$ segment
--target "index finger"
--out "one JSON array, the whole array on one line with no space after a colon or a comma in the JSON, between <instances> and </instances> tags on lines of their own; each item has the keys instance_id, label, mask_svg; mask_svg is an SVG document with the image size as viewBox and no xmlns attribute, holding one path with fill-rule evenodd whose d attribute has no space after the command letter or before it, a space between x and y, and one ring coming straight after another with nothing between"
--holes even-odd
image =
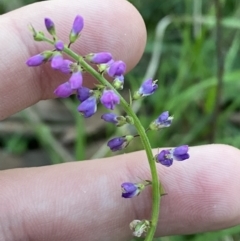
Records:
<instances>
[{"instance_id":1,"label":"index finger","mask_svg":"<svg viewBox=\"0 0 240 241\"><path fill-rule=\"evenodd\" d=\"M27 27L30 23L38 30L44 30L44 26L43 22L45 17L50 17L54 22L56 26L58 35L61 39L67 42L68 35L74 18L78 13L85 18L85 25L80 38L73 48L80 54L86 54L92 52L108 51L112 53L114 58L125 61L129 70L134 67L142 55L146 39L146 33L143 21L136 9L129 2L122 0L102 0L104 1L92 0L72 1L70 5L68 0L60 0L58 1L48 1L33 4L1 16L0 21L1 30L0 41L2 48L0 52L0 57L1 61L0 68L1 77L0 82L0 119L3 119L12 114L37 102L42 99L47 99L53 97L53 90L61 83L65 81L67 76L54 71L47 65L37 68L27 68L25 64L26 60L31 56L39 53L52 47L44 43L35 43L28 31ZM87 75L84 79L85 84L91 82L91 78Z\"/></svg>"}]
</instances>

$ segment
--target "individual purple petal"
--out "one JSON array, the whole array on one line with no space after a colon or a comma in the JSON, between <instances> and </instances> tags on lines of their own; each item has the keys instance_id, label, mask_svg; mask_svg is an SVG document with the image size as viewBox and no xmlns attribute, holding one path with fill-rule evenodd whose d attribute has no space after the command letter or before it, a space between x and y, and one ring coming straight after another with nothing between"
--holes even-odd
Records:
<instances>
[{"instance_id":1,"label":"individual purple petal","mask_svg":"<svg viewBox=\"0 0 240 241\"><path fill-rule=\"evenodd\" d=\"M93 91L86 87L82 86L81 87L77 89L77 98L78 98L80 102L82 102L89 98L91 95Z\"/></svg>"},{"instance_id":2,"label":"individual purple petal","mask_svg":"<svg viewBox=\"0 0 240 241\"><path fill-rule=\"evenodd\" d=\"M45 60L45 57L41 54L37 54L37 55L30 57L26 62L26 63L29 67L38 66L42 64Z\"/></svg>"},{"instance_id":3,"label":"individual purple petal","mask_svg":"<svg viewBox=\"0 0 240 241\"><path fill-rule=\"evenodd\" d=\"M155 156L156 162L168 167L172 165L173 163L173 158L170 150L162 150L159 154Z\"/></svg>"},{"instance_id":4,"label":"individual purple petal","mask_svg":"<svg viewBox=\"0 0 240 241\"><path fill-rule=\"evenodd\" d=\"M63 64L63 60L64 62L62 54L58 52L56 52L52 58L51 63L51 67L56 70L60 69Z\"/></svg>"},{"instance_id":5,"label":"individual purple petal","mask_svg":"<svg viewBox=\"0 0 240 241\"><path fill-rule=\"evenodd\" d=\"M51 35L55 35L55 26L53 22L50 18L46 18L44 19L45 25L45 26L47 30Z\"/></svg>"},{"instance_id":6,"label":"individual purple petal","mask_svg":"<svg viewBox=\"0 0 240 241\"><path fill-rule=\"evenodd\" d=\"M73 92L73 91L70 86L69 82L66 82L60 85L55 89L54 93L57 97L66 98L70 96Z\"/></svg>"},{"instance_id":7,"label":"individual purple petal","mask_svg":"<svg viewBox=\"0 0 240 241\"><path fill-rule=\"evenodd\" d=\"M62 64L59 69L61 72L66 73L68 74L72 72L72 65L75 64L71 61L66 59L64 60L63 60Z\"/></svg>"},{"instance_id":8,"label":"individual purple petal","mask_svg":"<svg viewBox=\"0 0 240 241\"><path fill-rule=\"evenodd\" d=\"M126 183L122 183L121 187L122 191L122 197L125 198L131 198L138 195L140 193L140 189L139 189L137 184L132 183L128 182L124 182Z\"/></svg>"},{"instance_id":9,"label":"individual purple petal","mask_svg":"<svg viewBox=\"0 0 240 241\"><path fill-rule=\"evenodd\" d=\"M126 70L126 65L123 61L119 60L121 61L116 61L111 64L107 71L107 72L110 77L120 76L124 74Z\"/></svg>"},{"instance_id":10,"label":"individual purple petal","mask_svg":"<svg viewBox=\"0 0 240 241\"><path fill-rule=\"evenodd\" d=\"M88 118L95 114L97 110L97 104L96 97L94 96L92 96L90 97L81 103L78 107L78 111L86 118Z\"/></svg>"},{"instance_id":11,"label":"individual purple petal","mask_svg":"<svg viewBox=\"0 0 240 241\"><path fill-rule=\"evenodd\" d=\"M112 90L104 90L102 95L100 99L101 103L108 109L114 110L113 109L116 107L114 106L120 103L120 99L118 95Z\"/></svg>"},{"instance_id":12,"label":"individual purple petal","mask_svg":"<svg viewBox=\"0 0 240 241\"><path fill-rule=\"evenodd\" d=\"M188 145L183 145L178 147L177 147L173 149L173 155L174 159L178 161L182 161L188 159L190 157L188 153Z\"/></svg>"},{"instance_id":13,"label":"individual purple petal","mask_svg":"<svg viewBox=\"0 0 240 241\"><path fill-rule=\"evenodd\" d=\"M55 45L56 50L61 51L64 49L64 45L63 41L59 40L55 43L54 47Z\"/></svg>"},{"instance_id":14,"label":"individual purple petal","mask_svg":"<svg viewBox=\"0 0 240 241\"><path fill-rule=\"evenodd\" d=\"M112 151L116 151L124 149L129 143L133 138L133 136L129 135L127 136L117 137L110 140L107 144L107 145Z\"/></svg>"},{"instance_id":15,"label":"individual purple petal","mask_svg":"<svg viewBox=\"0 0 240 241\"><path fill-rule=\"evenodd\" d=\"M118 122L117 118L118 116L116 114L112 113L106 113L102 115L101 118L102 119L107 122L115 124L119 123Z\"/></svg>"},{"instance_id":16,"label":"individual purple petal","mask_svg":"<svg viewBox=\"0 0 240 241\"><path fill-rule=\"evenodd\" d=\"M107 52L101 52L97 53L91 53L84 57L86 58L86 59L92 63L97 64L101 64L108 63L111 59L112 61L112 57L111 53Z\"/></svg>"},{"instance_id":17,"label":"individual purple petal","mask_svg":"<svg viewBox=\"0 0 240 241\"><path fill-rule=\"evenodd\" d=\"M71 88L71 89L76 90L82 86L82 84L83 80L81 71L79 71L72 73L72 74L69 80L69 81Z\"/></svg>"}]
</instances>

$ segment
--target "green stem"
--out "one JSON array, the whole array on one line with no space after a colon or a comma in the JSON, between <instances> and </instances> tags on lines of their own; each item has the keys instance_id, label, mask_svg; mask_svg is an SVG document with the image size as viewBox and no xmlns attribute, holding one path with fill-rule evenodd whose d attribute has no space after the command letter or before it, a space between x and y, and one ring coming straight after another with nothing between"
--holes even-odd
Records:
<instances>
[{"instance_id":1,"label":"green stem","mask_svg":"<svg viewBox=\"0 0 240 241\"><path fill-rule=\"evenodd\" d=\"M103 76L103 75L98 72L92 67L80 56L67 47L65 47L63 51L69 56L79 63L84 69L94 77L103 85L116 92L120 98L120 102L124 110L128 115L132 117L134 121L134 125L139 135L147 155L148 160L151 172L152 180L152 205L151 224L150 228L146 236L145 241L152 241L154 236L158 221L159 214L160 200L160 189L157 170L156 165L149 140L147 136L146 132L139 119L126 101L118 92ZM48 39L44 38L44 42L45 41L53 45L55 43Z\"/></svg>"}]
</instances>

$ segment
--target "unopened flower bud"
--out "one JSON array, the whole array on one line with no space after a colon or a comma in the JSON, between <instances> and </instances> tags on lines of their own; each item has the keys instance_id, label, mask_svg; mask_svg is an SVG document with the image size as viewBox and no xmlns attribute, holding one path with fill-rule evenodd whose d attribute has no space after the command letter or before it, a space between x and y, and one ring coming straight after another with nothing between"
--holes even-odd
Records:
<instances>
[{"instance_id":1,"label":"unopened flower bud","mask_svg":"<svg viewBox=\"0 0 240 241\"><path fill-rule=\"evenodd\" d=\"M77 15L74 20L74 21L71 32L70 31L69 39L70 43L74 43L78 38L80 33L82 30L84 25L84 21L82 17L83 16Z\"/></svg>"},{"instance_id":2,"label":"unopened flower bud","mask_svg":"<svg viewBox=\"0 0 240 241\"><path fill-rule=\"evenodd\" d=\"M43 41L44 33L40 31L38 33L31 24L30 26L29 24L29 28L33 35L34 40L37 41Z\"/></svg>"},{"instance_id":3,"label":"unopened flower bud","mask_svg":"<svg viewBox=\"0 0 240 241\"><path fill-rule=\"evenodd\" d=\"M71 88L71 89L76 90L82 86L83 79L81 71L79 69L79 71L72 73L71 77L70 77L69 81Z\"/></svg>"},{"instance_id":4,"label":"unopened flower bud","mask_svg":"<svg viewBox=\"0 0 240 241\"><path fill-rule=\"evenodd\" d=\"M113 62L107 70L108 75L111 77L120 76L124 74L126 70L126 64L122 61L121 60Z\"/></svg>"},{"instance_id":5,"label":"unopened flower bud","mask_svg":"<svg viewBox=\"0 0 240 241\"><path fill-rule=\"evenodd\" d=\"M151 184L151 182L146 180L147 181L145 181L141 183L136 183L126 182L121 185L122 193L122 197L125 198L131 198L137 196L144 190L146 186Z\"/></svg>"},{"instance_id":6,"label":"unopened flower bud","mask_svg":"<svg viewBox=\"0 0 240 241\"><path fill-rule=\"evenodd\" d=\"M121 150L127 147L130 142L134 137L135 136L130 135L126 135L128 136L117 137L110 140L107 144L107 145L112 151L116 151Z\"/></svg>"},{"instance_id":7,"label":"unopened flower bud","mask_svg":"<svg viewBox=\"0 0 240 241\"><path fill-rule=\"evenodd\" d=\"M149 231L150 225L150 221L146 220L133 220L130 224L130 228L133 232L133 235L136 237L141 237L143 233L144 234L147 233L148 229Z\"/></svg>"},{"instance_id":8,"label":"unopened flower bud","mask_svg":"<svg viewBox=\"0 0 240 241\"><path fill-rule=\"evenodd\" d=\"M144 81L138 91L135 92L133 96L133 99L136 100L144 96L148 96L154 93L158 87L157 83L156 85L157 80L153 81L152 79L147 79L149 80Z\"/></svg>"},{"instance_id":9,"label":"unopened flower bud","mask_svg":"<svg viewBox=\"0 0 240 241\"><path fill-rule=\"evenodd\" d=\"M62 98L66 98L70 96L73 92L73 91L70 86L69 82L66 82L60 85L55 89L54 94L58 97Z\"/></svg>"},{"instance_id":10,"label":"unopened flower bud","mask_svg":"<svg viewBox=\"0 0 240 241\"><path fill-rule=\"evenodd\" d=\"M54 52L54 54L51 61L51 67L56 70L60 69L62 65L64 60L63 61L63 57L61 53L59 52Z\"/></svg>"},{"instance_id":11,"label":"unopened flower bud","mask_svg":"<svg viewBox=\"0 0 240 241\"><path fill-rule=\"evenodd\" d=\"M112 61L112 57L111 53L107 52L102 52L98 53L91 53L85 56L86 60L87 60L92 63L95 64L101 64L108 63L111 59Z\"/></svg>"},{"instance_id":12,"label":"unopened flower bud","mask_svg":"<svg viewBox=\"0 0 240 241\"><path fill-rule=\"evenodd\" d=\"M29 67L38 66L40 65L51 58L52 54L53 54L52 51L44 51L43 53L39 54L36 55L29 58L26 62L26 63Z\"/></svg>"},{"instance_id":13,"label":"unopened flower bud","mask_svg":"<svg viewBox=\"0 0 240 241\"><path fill-rule=\"evenodd\" d=\"M63 62L59 69L60 71L67 74L72 73L72 69L74 68L74 63L71 61L66 59L64 60L63 61Z\"/></svg>"},{"instance_id":14,"label":"unopened flower bud","mask_svg":"<svg viewBox=\"0 0 240 241\"><path fill-rule=\"evenodd\" d=\"M126 117L126 122L133 125L134 123L134 121L132 117L130 116L126 116L125 119Z\"/></svg>"},{"instance_id":15,"label":"unopened flower bud","mask_svg":"<svg viewBox=\"0 0 240 241\"><path fill-rule=\"evenodd\" d=\"M171 125L173 118L173 116L169 116L169 112L167 111L166 111L161 114L160 114L158 118L150 124L149 129L153 130L157 130L162 128L169 127Z\"/></svg>"},{"instance_id":16,"label":"unopened flower bud","mask_svg":"<svg viewBox=\"0 0 240 241\"><path fill-rule=\"evenodd\" d=\"M61 51L64 49L64 45L63 41L59 40L55 43L54 47L55 45L56 50Z\"/></svg>"},{"instance_id":17,"label":"unopened flower bud","mask_svg":"<svg viewBox=\"0 0 240 241\"><path fill-rule=\"evenodd\" d=\"M56 34L55 30L55 26L53 22L50 18L45 18L45 20L44 18L45 26L48 32L53 36L57 35Z\"/></svg>"},{"instance_id":18,"label":"unopened flower bud","mask_svg":"<svg viewBox=\"0 0 240 241\"><path fill-rule=\"evenodd\" d=\"M114 109L116 105L120 103L120 99L118 95L112 90L104 90L102 95L100 99L101 103L108 109L114 110L112 109Z\"/></svg>"},{"instance_id":19,"label":"unopened flower bud","mask_svg":"<svg viewBox=\"0 0 240 241\"><path fill-rule=\"evenodd\" d=\"M93 92L92 90L86 87L82 86L81 87L77 89L77 97L80 102L82 102L89 98L92 94Z\"/></svg>"},{"instance_id":20,"label":"unopened flower bud","mask_svg":"<svg viewBox=\"0 0 240 241\"><path fill-rule=\"evenodd\" d=\"M88 118L95 114L97 110L97 101L95 96L90 96L90 97L81 103L78 107L78 111L86 118Z\"/></svg>"},{"instance_id":21,"label":"unopened flower bud","mask_svg":"<svg viewBox=\"0 0 240 241\"><path fill-rule=\"evenodd\" d=\"M117 127L124 126L122 125L126 124L126 118L123 116L117 116L116 114L112 113L106 113L102 115L101 118L102 119L107 122L115 124Z\"/></svg>"}]
</instances>

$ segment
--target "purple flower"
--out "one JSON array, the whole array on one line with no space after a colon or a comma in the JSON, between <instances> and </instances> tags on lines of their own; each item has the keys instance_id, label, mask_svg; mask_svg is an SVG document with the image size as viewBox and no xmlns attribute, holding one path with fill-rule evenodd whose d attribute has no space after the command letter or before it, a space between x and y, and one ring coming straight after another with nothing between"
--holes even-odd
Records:
<instances>
[{"instance_id":1,"label":"purple flower","mask_svg":"<svg viewBox=\"0 0 240 241\"><path fill-rule=\"evenodd\" d=\"M104 90L102 95L100 99L101 103L108 109L114 110L113 109L116 107L114 106L120 103L120 99L118 95L112 90Z\"/></svg>"},{"instance_id":2,"label":"purple flower","mask_svg":"<svg viewBox=\"0 0 240 241\"><path fill-rule=\"evenodd\" d=\"M156 162L161 163L163 165L168 167L172 165L173 163L173 157L170 150L162 150L159 154L155 156L156 160Z\"/></svg>"},{"instance_id":3,"label":"purple flower","mask_svg":"<svg viewBox=\"0 0 240 241\"><path fill-rule=\"evenodd\" d=\"M150 124L149 128L152 130L157 130L161 128L169 127L171 125L173 118L172 116L169 116L169 112L168 111L164 111L166 112L161 113L157 119Z\"/></svg>"},{"instance_id":4,"label":"purple flower","mask_svg":"<svg viewBox=\"0 0 240 241\"><path fill-rule=\"evenodd\" d=\"M121 187L122 191L122 197L125 198L131 198L135 196L139 195L140 191L141 191L138 186L138 184L136 184L129 182L124 182L126 183L122 183Z\"/></svg>"},{"instance_id":5,"label":"purple flower","mask_svg":"<svg viewBox=\"0 0 240 241\"><path fill-rule=\"evenodd\" d=\"M78 98L80 102L82 102L89 98L91 95L93 91L86 87L82 86L81 87L77 89L77 98Z\"/></svg>"},{"instance_id":6,"label":"purple flower","mask_svg":"<svg viewBox=\"0 0 240 241\"><path fill-rule=\"evenodd\" d=\"M115 76L115 79L113 81L113 86L117 89L122 90L123 89L124 81L124 76L122 75L118 76Z\"/></svg>"},{"instance_id":7,"label":"purple flower","mask_svg":"<svg viewBox=\"0 0 240 241\"><path fill-rule=\"evenodd\" d=\"M52 51L45 51L41 53L31 57L26 61L26 63L29 67L38 66L40 65L46 61L50 59L53 53Z\"/></svg>"},{"instance_id":8,"label":"purple flower","mask_svg":"<svg viewBox=\"0 0 240 241\"><path fill-rule=\"evenodd\" d=\"M107 144L107 145L112 151L116 151L124 149L130 142L134 137L130 135L126 135L128 136L117 137L110 140Z\"/></svg>"},{"instance_id":9,"label":"purple flower","mask_svg":"<svg viewBox=\"0 0 240 241\"><path fill-rule=\"evenodd\" d=\"M177 148L167 150L163 150L158 154L155 157L156 162L168 167L172 165L173 164L173 160L180 161L181 161L185 160L189 158L188 149L189 149L187 145L182 145L184 146L175 147Z\"/></svg>"},{"instance_id":10,"label":"purple flower","mask_svg":"<svg viewBox=\"0 0 240 241\"><path fill-rule=\"evenodd\" d=\"M151 80L153 79L149 79L145 81L144 81L140 88L139 89L135 94L133 98L136 99L138 99L143 96L148 96L154 93L158 87L158 84L157 86L156 81Z\"/></svg>"},{"instance_id":11,"label":"purple flower","mask_svg":"<svg viewBox=\"0 0 240 241\"><path fill-rule=\"evenodd\" d=\"M82 30L84 25L84 21L82 17L83 16L77 15L75 18L72 28L71 32L70 33L69 40L70 38L70 43L74 43L77 39L79 34Z\"/></svg>"},{"instance_id":12,"label":"purple flower","mask_svg":"<svg viewBox=\"0 0 240 241\"><path fill-rule=\"evenodd\" d=\"M107 70L108 75L111 77L120 76L124 74L126 70L126 65L123 61L119 60L121 61L117 61L113 62Z\"/></svg>"},{"instance_id":13,"label":"purple flower","mask_svg":"<svg viewBox=\"0 0 240 241\"><path fill-rule=\"evenodd\" d=\"M72 72L72 67L74 63L71 61L66 59L64 60L63 60L62 64L59 69L61 72L66 73L68 74Z\"/></svg>"},{"instance_id":14,"label":"purple flower","mask_svg":"<svg viewBox=\"0 0 240 241\"><path fill-rule=\"evenodd\" d=\"M127 122L128 124L127 118L123 116L117 116L116 114L112 113L106 113L102 115L101 118L102 119L107 122L112 123L116 125L118 127L125 125Z\"/></svg>"},{"instance_id":15,"label":"purple flower","mask_svg":"<svg viewBox=\"0 0 240 241\"><path fill-rule=\"evenodd\" d=\"M68 82L66 82L60 85L55 89L54 93L57 97L66 98L70 96L73 92L73 91L70 86L70 83Z\"/></svg>"},{"instance_id":16,"label":"purple flower","mask_svg":"<svg viewBox=\"0 0 240 241\"><path fill-rule=\"evenodd\" d=\"M45 60L45 57L41 54L37 54L37 55L30 57L26 62L27 65L31 67L34 66L38 66L42 64Z\"/></svg>"},{"instance_id":17,"label":"purple flower","mask_svg":"<svg viewBox=\"0 0 240 241\"><path fill-rule=\"evenodd\" d=\"M116 114L112 113L106 113L102 115L101 118L102 119L107 122L115 124L119 123L118 122L117 118L118 116Z\"/></svg>"},{"instance_id":18,"label":"purple flower","mask_svg":"<svg viewBox=\"0 0 240 241\"><path fill-rule=\"evenodd\" d=\"M45 26L47 30L51 35L55 35L55 26L53 22L50 18L46 18L44 19L45 25Z\"/></svg>"},{"instance_id":19,"label":"purple flower","mask_svg":"<svg viewBox=\"0 0 240 241\"><path fill-rule=\"evenodd\" d=\"M101 64L108 63L111 59L112 61L112 57L111 53L105 52L102 52L98 53L91 53L84 57L86 58L86 59L92 63L97 64Z\"/></svg>"},{"instance_id":20,"label":"purple flower","mask_svg":"<svg viewBox=\"0 0 240 241\"><path fill-rule=\"evenodd\" d=\"M78 111L83 114L84 117L87 118L88 118L95 114L97 110L97 101L95 96L92 96L90 97L81 103L78 107Z\"/></svg>"},{"instance_id":21,"label":"purple flower","mask_svg":"<svg viewBox=\"0 0 240 241\"><path fill-rule=\"evenodd\" d=\"M151 185L151 181L147 180L145 180L141 183L134 183L128 182L122 183L121 187L122 191L122 197L125 198L131 198L138 195L144 190L146 186Z\"/></svg>"},{"instance_id":22,"label":"purple flower","mask_svg":"<svg viewBox=\"0 0 240 241\"><path fill-rule=\"evenodd\" d=\"M54 47L55 45L55 47L58 51L62 51L64 49L64 45L63 41L59 40L55 43Z\"/></svg>"},{"instance_id":23,"label":"purple flower","mask_svg":"<svg viewBox=\"0 0 240 241\"><path fill-rule=\"evenodd\" d=\"M116 124L118 122L117 119L118 116L116 114L112 113L106 113L102 115L101 118L102 119L107 122L113 123Z\"/></svg>"},{"instance_id":24,"label":"purple flower","mask_svg":"<svg viewBox=\"0 0 240 241\"><path fill-rule=\"evenodd\" d=\"M62 65L64 60L63 61L63 57L61 53L57 52L56 52L52 58L51 62L51 66L52 68L57 70L61 68Z\"/></svg>"},{"instance_id":25,"label":"purple flower","mask_svg":"<svg viewBox=\"0 0 240 241\"><path fill-rule=\"evenodd\" d=\"M69 80L69 81L71 88L71 89L75 90L81 87L82 85L83 80L81 71L77 71L77 72L72 73L72 75Z\"/></svg>"},{"instance_id":26,"label":"purple flower","mask_svg":"<svg viewBox=\"0 0 240 241\"><path fill-rule=\"evenodd\" d=\"M177 147L173 149L173 153L174 159L178 161L182 161L187 159L189 158L188 149L189 149L188 145L184 145Z\"/></svg>"}]
</instances>

